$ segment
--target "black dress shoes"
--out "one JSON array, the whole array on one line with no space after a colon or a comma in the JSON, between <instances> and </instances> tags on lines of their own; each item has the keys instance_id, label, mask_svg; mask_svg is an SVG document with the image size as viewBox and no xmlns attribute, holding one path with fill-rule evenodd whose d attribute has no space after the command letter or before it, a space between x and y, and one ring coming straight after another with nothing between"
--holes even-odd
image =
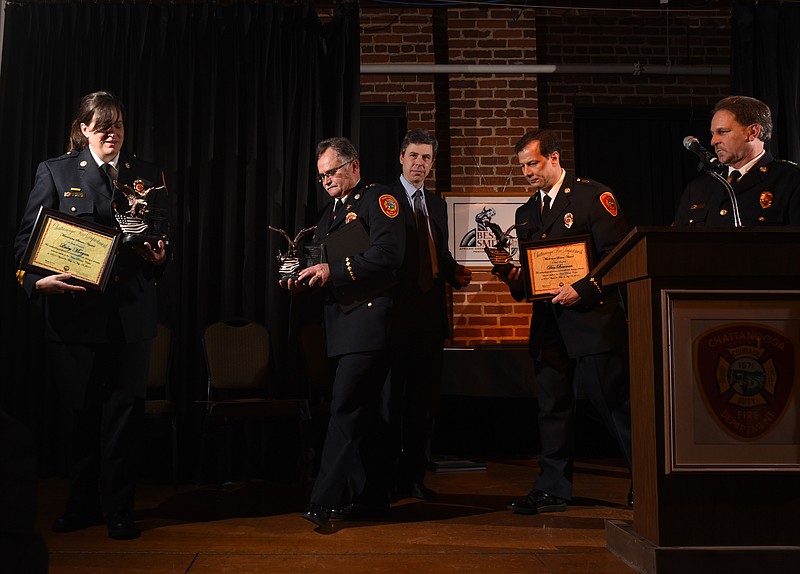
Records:
<instances>
[{"instance_id":1,"label":"black dress shoes","mask_svg":"<svg viewBox=\"0 0 800 574\"><path fill-rule=\"evenodd\" d=\"M66 533L84 529L93 526L99 525L104 522L100 513L96 513L86 514L67 511L53 522L52 531L59 533Z\"/></svg>"},{"instance_id":2,"label":"black dress shoes","mask_svg":"<svg viewBox=\"0 0 800 574\"><path fill-rule=\"evenodd\" d=\"M109 513L106 520L108 531L108 536L113 539L120 540L132 540L140 537L140 532L136 527L130 513L125 511Z\"/></svg>"},{"instance_id":3,"label":"black dress shoes","mask_svg":"<svg viewBox=\"0 0 800 574\"><path fill-rule=\"evenodd\" d=\"M303 518L313 523L319 527L323 527L327 525L331 516L331 509L321 505L313 504L308 504L306 511L303 515Z\"/></svg>"},{"instance_id":4,"label":"black dress shoes","mask_svg":"<svg viewBox=\"0 0 800 574\"><path fill-rule=\"evenodd\" d=\"M410 493L411 497L427 501L435 499L437 495L437 492L427 487L421 482L415 482L411 484Z\"/></svg>"},{"instance_id":5,"label":"black dress shoes","mask_svg":"<svg viewBox=\"0 0 800 574\"><path fill-rule=\"evenodd\" d=\"M428 501L435 499L437 495L437 492L429 488L419 481L415 481L407 484L398 485L396 489L396 498L410 497Z\"/></svg>"},{"instance_id":6,"label":"black dress shoes","mask_svg":"<svg viewBox=\"0 0 800 574\"><path fill-rule=\"evenodd\" d=\"M566 510L567 504L566 500L548 494L539 490L534 490L524 498L512 501L506 508L518 514L530 515L551 512L562 512Z\"/></svg>"}]
</instances>

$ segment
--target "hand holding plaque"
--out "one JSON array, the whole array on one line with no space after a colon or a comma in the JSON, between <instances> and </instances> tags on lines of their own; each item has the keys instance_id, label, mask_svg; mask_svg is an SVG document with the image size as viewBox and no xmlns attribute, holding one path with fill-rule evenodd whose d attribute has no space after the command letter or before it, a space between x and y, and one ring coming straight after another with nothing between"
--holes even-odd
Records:
<instances>
[{"instance_id":1,"label":"hand holding plaque","mask_svg":"<svg viewBox=\"0 0 800 574\"><path fill-rule=\"evenodd\" d=\"M154 207L155 192L166 189L164 185L156 187L145 187L143 180L137 178L132 185L124 184L115 180L114 185L119 194L115 194L115 200L111 203L115 219L122 232L122 243L142 244L146 242L156 246L160 240L168 245L169 224L166 209ZM120 195L125 201L120 200Z\"/></svg>"},{"instance_id":2,"label":"hand holding plaque","mask_svg":"<svg viewBox=\"0 0 800 574\"><path fill-rule=\"evenodd\" d=\"M110 275L120 237L118 230L65 214L42 206L40 209L20 265L20 269L44 276L65 273L73 275L70 282L90 289L103 291Z\"/></svg>"},{"instance_id":3,"label":"hand holding plaque","mask_svg":"<svg viewBox=\"0 0 800 574\"><path fill-rule=\"evenodd\" d=\"M288 250L284 253L279 252L276 258L279 263L279 280L284 281L290 279L297 280L301 270L320 263L321 259L321 246L317 244L302 245L300 242L307 234L315 230L316 226L303 229L292 239L286 231L270 226L269 229L280 234L288 241L289 245Z\"/></svg>"},{"instance_id":4,"label":"hand holding plaque","mask_svg":"<svg viewBox=\"0 0 800 574\"><path fill-rule=\"evenodd\" d=\"M524 242L520 244L521 260L527 301L552 297L551 292L557 290L565 285L570 285L587 276L591 267L590 235L582 235L566 238L561 238L553 240L543 240Z\"/></svg>"},{"instance_id":5,"label":"hand holding plaque","mask_svg":"<svg viewBox=\"0 0 800 574\"><path fill-rule=\"evenodd\" d=\"M485 246L484 250L493 266L492 273L501 277L507 276L514 266L512 262L513 257L509 250L512 239L511 232L518 227L527 223L514 224L504 232L500 226L489 221L483 223L492 231L497 241L493 247Z\"/></svg>"}]
</instances>

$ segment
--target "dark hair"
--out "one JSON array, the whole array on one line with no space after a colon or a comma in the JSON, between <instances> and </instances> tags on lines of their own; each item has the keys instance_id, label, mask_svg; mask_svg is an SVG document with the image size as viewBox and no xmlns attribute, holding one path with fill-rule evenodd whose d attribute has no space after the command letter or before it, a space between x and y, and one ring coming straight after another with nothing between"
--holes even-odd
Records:
<instances>
[{"instance_id":1,"label":"dark hair","mask_svg":"<svg viewBox=\"0 0 800 574\"><path fill-rule=\"evenodd\" d=\"M82 99L78 110L72 123L67 147L67 151L81 151L88 146L88 140L81 131L81 124L90 125L94 119L96 129L101 131L109 128L119 116L125 121L125 109L120 99L108 91L98 91L85 95Z\"/></svg>"},{"instance_id":2,"label":"dark hair","mask_svg":"<svg viewBox=\"0 0 800 574\"><path fill-rule=\"evenodd\" d=\"M318 160L328 149L333 148L335 151L338 158L344 162L358 160L358 152L351 142L346 137L334 137L323 140L318 144L316 152L316 159Z\"/></svg>"},{"instance_id":3,"label":"dark hair","mask_svg":"<svg viewBox=\"0 0 800 574\"><path fill-rule=\"evenodd\" d=\"M433 155L435 159L438 148L438 142L435 137L426 130L422 129L414 129L409 131L408 131L403 140L400 149L401 155L404 154L409 145L413 144L422 145L432 145Z\"/></svg>"},{"instance_id":4,"label":"dark hair","mask_svg":"<svg viewBox=\"0 0 800 574\"><path fill-rule=\"evenodd\" d=\"M712 116L719 111L724 110L730 112L740 124L747 126L758 123L761 127L759 139L765 142L769 141L771 137L772 127L771 113L769 107L758 99L744 96L730 96L719 101L714 107L712 111Z\"/></svg>"},{"instance_id":5,"label":"dark hair","mask_svg":"<svg viewBox=\"0 0 800 574\"><path fill-rule=\"evenodd\" d=\"M560 141L554 132L546 130L527 132L515 145L515 153L518 154L533 141L538 141L541 155L546 157L554 152L558 152L561 155Z\"/></svg>"}]
</instances>

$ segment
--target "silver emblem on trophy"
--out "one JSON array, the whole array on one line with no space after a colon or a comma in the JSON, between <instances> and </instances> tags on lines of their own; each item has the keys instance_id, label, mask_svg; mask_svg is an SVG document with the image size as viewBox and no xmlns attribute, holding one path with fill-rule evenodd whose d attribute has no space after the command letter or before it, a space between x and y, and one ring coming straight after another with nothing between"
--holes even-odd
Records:
<instances>
[{"instance_id":1,"label":"silver emblem on trophy","mask_svg":"<svg viewBox=\"0 0 800 574\"><path fill-rule=\"evenodd\" d=\"M127 201L127 205L121 205L119 199L115 199L112 204L115 219L122 232L122 243L142 243L147 242L153 245L157 245L159 240L163 240L166 245L168 243L169 225L166 209L158 208L151 205L154 192L165 189L164 185L156 187L146 187L142 179L136 179L132 185L122 183L117 180L114 181L114 185L121 196Z\"/></svg>"},{"instance_id":2,"label":"silver emblem on trophy","mask_svg":"<svg viewBox=\"0 0 800 574\"><path fill-rule=\"evenodd\" d=\"M293 239L286 231L268 225L270 230L278 233L284 237L288 242L289 246L285 253L278 252L277 259L279 263L279 268L278 272L280 280L297 279L301 270L319 263L321 259L321 245L315 243L307 244L302 244L301 241L305 236L316 229L316 226L300 230Z\"/></svg>"}]
</instances>

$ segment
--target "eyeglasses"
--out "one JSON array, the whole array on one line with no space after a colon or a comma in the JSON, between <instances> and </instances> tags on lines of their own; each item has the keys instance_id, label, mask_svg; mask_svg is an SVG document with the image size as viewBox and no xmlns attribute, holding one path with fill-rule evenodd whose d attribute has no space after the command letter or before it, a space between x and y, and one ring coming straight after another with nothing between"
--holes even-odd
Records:
<instances>
[{"instance_id":1,"label":"eyeglasses","mask_svg":"<svg viewBox=\"0 0 800 574\"><path fill-rule=\"evenodd\" d=\"M337 172L351 163L356 160L352 159L337 167L327 171L321 174L317 177L317 181L322 184L326 178L331 178L336 175Z\"/></svg>"}]
</instances>

